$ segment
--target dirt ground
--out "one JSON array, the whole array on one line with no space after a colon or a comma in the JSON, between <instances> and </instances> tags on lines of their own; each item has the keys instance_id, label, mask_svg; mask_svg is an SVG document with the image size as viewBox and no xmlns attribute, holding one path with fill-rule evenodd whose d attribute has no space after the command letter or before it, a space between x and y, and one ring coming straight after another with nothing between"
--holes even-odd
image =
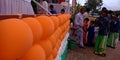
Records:
<instances>
[{"instance_id":1,"label":"dirt ground","mask_svg":"<svg viewBox=\"0 0 120 60\"><path fill-rule=\"evenodd\" d=\"M120 42L119 40L118 45L116 49L114 49L107 47L107 53L106 57L102 57L94 54L93 51L93 47L85 47L85 49L77 47L74 49L69 49L68 52L66 60L120 60Z\"/></svg>"}]
</instances>

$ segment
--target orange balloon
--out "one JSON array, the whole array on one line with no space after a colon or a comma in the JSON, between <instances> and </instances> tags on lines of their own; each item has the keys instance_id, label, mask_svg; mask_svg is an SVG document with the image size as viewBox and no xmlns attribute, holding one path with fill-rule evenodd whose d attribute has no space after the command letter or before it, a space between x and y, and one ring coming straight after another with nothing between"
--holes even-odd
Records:
<instances>
[{"instance_id":1,"label":"orange balloon","mask_svg":"<svg viewBox=\"0 0 120 60\"><path fill-rule=\"evenodd\" d=\"M1 20L0 23L0 60L15 60L20 57L24 54L25 54L26 50L27 52L28 50L32 45L33 41L33 37L32 32L30 28L24 21L17 19L8 19L4 20Z\"/></svg>"},{"instance_id":2,"label":"orange balloon","mask_svg":"<svg viewBox=\"0 0 120 60\"><path fill-rule=\"evenodd\" d=\"M46 56L47 57L49 57L52 51L52 45L50 41L48 40L44 40L40 41L40 43L41 47L45 50Z\"/></svg>"},{"instance_id":3,"label":"orange balloon","mask_svg":"<svg viewBox=\"0 0 120 60\"><path fill-rule=\"evenodd\" d=\"M59 38L56 45L57 52L58 51L61 45L61 40Z\"/></svg>"},{"instance_id":4,"label":"orange balloon","mask_svg":"<svg viewBox=\"0 0 120 60\"><path fill-rule=\"evenodd\" d=\"M56 30L59 26L59 21L57 17L56 16L52 16L50 17L54 23L55 27Z\"/></svg>"},{"instance_id":5,"label":"orange balloon","mask_svg":"<svg viewBox=\"0 0 120 60\"><path fill-rule=\"evenodd\" d=\"M52 45L52 48L54 48L57 41L57 34L55 32L49 39Z\"/></svg>"},{"instance_id":6,"label":"orange balloon","mask_svg":"<svg viewBox=\"0 0 120 60\"><path fill-rule=\"evenodd\" d=\"M70 20L69 20L66 22L67 26L70 26Z\"/></svg>"},{"instance_id":7,"label":"orange balloon","mask_svg":"<svg viewBox=\"0 0 120 60\"><path fill-rule=\"evenodd\" d=\"M62 33L61 37L60 35L60 40L63 40L64 38L64 33Z\"/></svg>"},{"instance_id":8,"label":"orange balloon","mask_svg":"<svg viewBox=\"0 0 120 60\"><path fill-rule=\"evenodd\" d=\"M38 16L37 19L41 25L43 30L43 34L41 39L44 40L52 35L54 31L54 24L52 20L51 21L50 17L46 16Z\"/></svg>"},{"instance_id":9,"label":"orange balloon","mask_svg":"<svg viewBox=\"0 0 120 60\"><path fill-rule=\"evenodd\" d=\"M59 38L61 34L61 30L62 29L58 28L49 39L52 44L53 49L55 47L56 43Z\"/></svg>"},{"instance_id":10,"label":"orange balloon","mask_svg":"<svg viewBox=\"0 0 120 60\"><path fill-rule=\"evenodd\" d=\"M57 30L56 34L59 36L56 38L60 38L60 36L62 33L62 29L59 27Z\"/></svg>"},{"instance_id":11,"label":"orange balloon","mask_svg":"<svg viewBox=\"0 0 120 60\"><path fill-rule=\"evenodd\" d=\"M66 14L63 14L63 19L64 17L63 22L64 24L66 22L68 18Z\"/></svg>"},{"instance_id":12,"label":"orange balloon","mask_svg":"<svg viewBox=\"0 0 120 60\"><path fill-rule=\"evenodd\" d=\"M63 28L64 27L60 26L61 31L61 35L63 32Z\"/></svg>"},{"instance_id":13,"label":"orange balloon","mask_svg":"<svg viewBox=\"0 0 120 60\"><path fill-rule=\"evenodd\" d=\"M44 49L39 45L34 45L30 48L32 49L28 49L30 50L20 59L18 60L46 60L46 57Z\"/></svg>"},{"instance_id":14,"label":"orange balloon","mask_svg":"<svg viewBox=\"0 0 120 60\"><path fill-rule=\"evenodd\" d=\"M67 33L66 30L63 34L63 39L64 39Z\"/></svg>"},{"instance_id":15,"label":"orange balloon","mask_svg":"<svg viewBox=\"0 0 120 60\"><path fill-rule=\"evenodd\" d=\"M70 17L71 19L71 15L69 14L67 14L69 19Z\"/></svg>"},{"instance_id":16,"label":"orange balloon","mask_svg":"<svg viewBox=\"0 0 120 60\"><path fill-rule=\"evenodd\" d=\"M62 15L58 15L60 16L57 16L59 20L60 24L60 26L64 23L64 19Z\"/></svg>"},{"instance_id":17,"label":"orange balloon","mask_svg":"<svg viewBox=\"0 0 120 60\"><path fill-rule=\"evenodd\" d=\"M26 22L30 27L33 33L33 44L39 43L40 38L41 40L42 33L42 29L41 25L35 18L29 17L27 18L23 18L22 20Z\"/></svg>"},{"instance_id":18,"label":"orange balloon","mask_svg":"<svg viewBox=\"0 0 120 60\"><path fill-rule=\"evenodd\" d=\"M52 55L55 60L56 57L58 52L56 48L54 48L52 52Z\"/></svg>"},{"instance_id":19,"label":"orange balloon","mask_svg":"<svg viewBox=\"0 0 120 60\"><path fill-rule=\"evenodd\" d=\"M52 55L51 55L46 59L49 60L54 60Z\"/></svg>"},{"instance_id":20,"label":"orange balloon","mask_svg":"<svg viewBox=\"0 0 120 60\"><path fill-rule=\"evenodd\" d=\"M67 20L70 20L71 16L70 14L66 14L67 18Z\"/></svg>"}]
</instances>

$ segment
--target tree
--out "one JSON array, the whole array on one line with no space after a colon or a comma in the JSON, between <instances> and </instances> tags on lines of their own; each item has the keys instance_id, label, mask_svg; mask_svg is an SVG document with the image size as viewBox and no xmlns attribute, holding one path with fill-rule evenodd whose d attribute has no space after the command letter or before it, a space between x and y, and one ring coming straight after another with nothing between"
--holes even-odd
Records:
<instances>
[{"instance_id":1,"label":"tree","mask_svg":"<svg viewBox=\"0 0 120 60\"><path fill-rule=\"evenodd\" d=\"M102 2L104 1L100 0L88 0L85 4L86 7L94 10L99 9L100 9L103 4Z\"/></svg>"},{"instance_id":2,"label":"tree","mask_svg":"<svg viewBox=\"0 0 120 60\"><path fill-rule=\"evenodd\" d=\"M79 11L80 13L80 8L84 6L79 5L81 4L76 4L76 6L74 7L72 7L72 13L71 22L73 22L75 18L75 16Z\"/></svg>"}]
</instances>

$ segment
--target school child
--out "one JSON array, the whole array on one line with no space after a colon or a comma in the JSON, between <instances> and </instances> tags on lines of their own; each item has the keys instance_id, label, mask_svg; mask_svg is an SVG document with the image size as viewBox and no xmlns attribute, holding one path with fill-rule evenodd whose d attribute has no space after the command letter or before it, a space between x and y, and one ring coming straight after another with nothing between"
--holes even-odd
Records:
<instances>
[{"instance_id":1,"label":"school child","mask_svg":"<svg viewBox=\"0 0 120 60\"><path fill-rule=\"evenodd\" d=\"M99 27L96 25L95 24L94 31L94 36L93 45L95 45L98 35Z\"/></svg>"},{"instance_id":2,"label":"school child","mask_svg":"<svg viewBox=\"0 0 120 60\"><path fill-rule=\"evenodd\" d=\"M119 27L120 29L119 25L120 27L119 22L118 15L116 14L115 13L114 18L110 23L110 33L107 43L108 46L112 48L116 48L117 42L119 38Z\"/></svg>"},{"instance_id":3,"label":"school child","mask_svg":"<svg viewBox=\"0 0 120 60\"><path fill-rule=\"evenodd\" d=\"M93 46L94 33L94 21L90 21L90 25L88 29L88 36L87 37L88 41L87 42L87 46Z\"/></svg>"},{"instance_id":4,"label":"school child","mask_svg":"<svg viewBox=\"0 0 120 60\"><path fill-rule=\"evenodd\" d=\"M87 32L89 19L87 18L85 18L84 20L84 24L83 31L84 29L83 36L83 40L84 44L87 44Z\"/></svg>"}]
</instances>

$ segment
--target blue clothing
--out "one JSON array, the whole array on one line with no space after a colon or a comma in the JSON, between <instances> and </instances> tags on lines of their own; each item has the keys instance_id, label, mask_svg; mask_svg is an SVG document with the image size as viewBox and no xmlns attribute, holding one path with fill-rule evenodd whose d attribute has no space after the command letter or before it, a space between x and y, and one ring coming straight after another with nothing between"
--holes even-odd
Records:
<instances>
[{"instance_id":1,"label":"blue clothing","mask_svg":"<svg viewBox=\"0 0 120 60\"><path fill-rule=\"evenodd\" d=\"M50 12L53 14L57 14L56 10L51 10Z\"/></svg>"},{"instance_id":2,"label":"blue clothing","mask_svg":"<svg viewBox=\"0 0 120 60\"><path fill-rule=\"evenodd\" d=\"M110 23L110 32L119 32L120 27L119 20L114 21L116 20L112 20Z\"/></svg>"},{"instance_id":3,"label":"blue clothing","mask_svg":"<svg viewBox=\"0 0 120 60\"><path fill-rule=\"evenodd\" d=\"M108 19L111 20L115 19L114 18L112 15L108 15Z\"/></svg>"},{"instance_id":4,"label":"blue clothing","mask_svg":"<svg viewBox=\"0 0 120 60\"><path fill-rule=\"evenodd\" d=\"M99 27L99 34L102 35L107 35L108 33L108 19L109 21L108 17L103 17L101 16L97 18L95 22L95 25L96 23Z\"/></svg>"},{"instance_id":5,"label":"blue clothing","mask_svg":"<svg viewBox=\"0 0 120 60\"><path fill-rule=\"evenodd\" d=\"M90 46L93 44L94 36L95 32L94 34L94 26L89 26L88 30L88 34L87 38L88 40L87 41L87 45Z\"/></svg>"}]
</instances>

